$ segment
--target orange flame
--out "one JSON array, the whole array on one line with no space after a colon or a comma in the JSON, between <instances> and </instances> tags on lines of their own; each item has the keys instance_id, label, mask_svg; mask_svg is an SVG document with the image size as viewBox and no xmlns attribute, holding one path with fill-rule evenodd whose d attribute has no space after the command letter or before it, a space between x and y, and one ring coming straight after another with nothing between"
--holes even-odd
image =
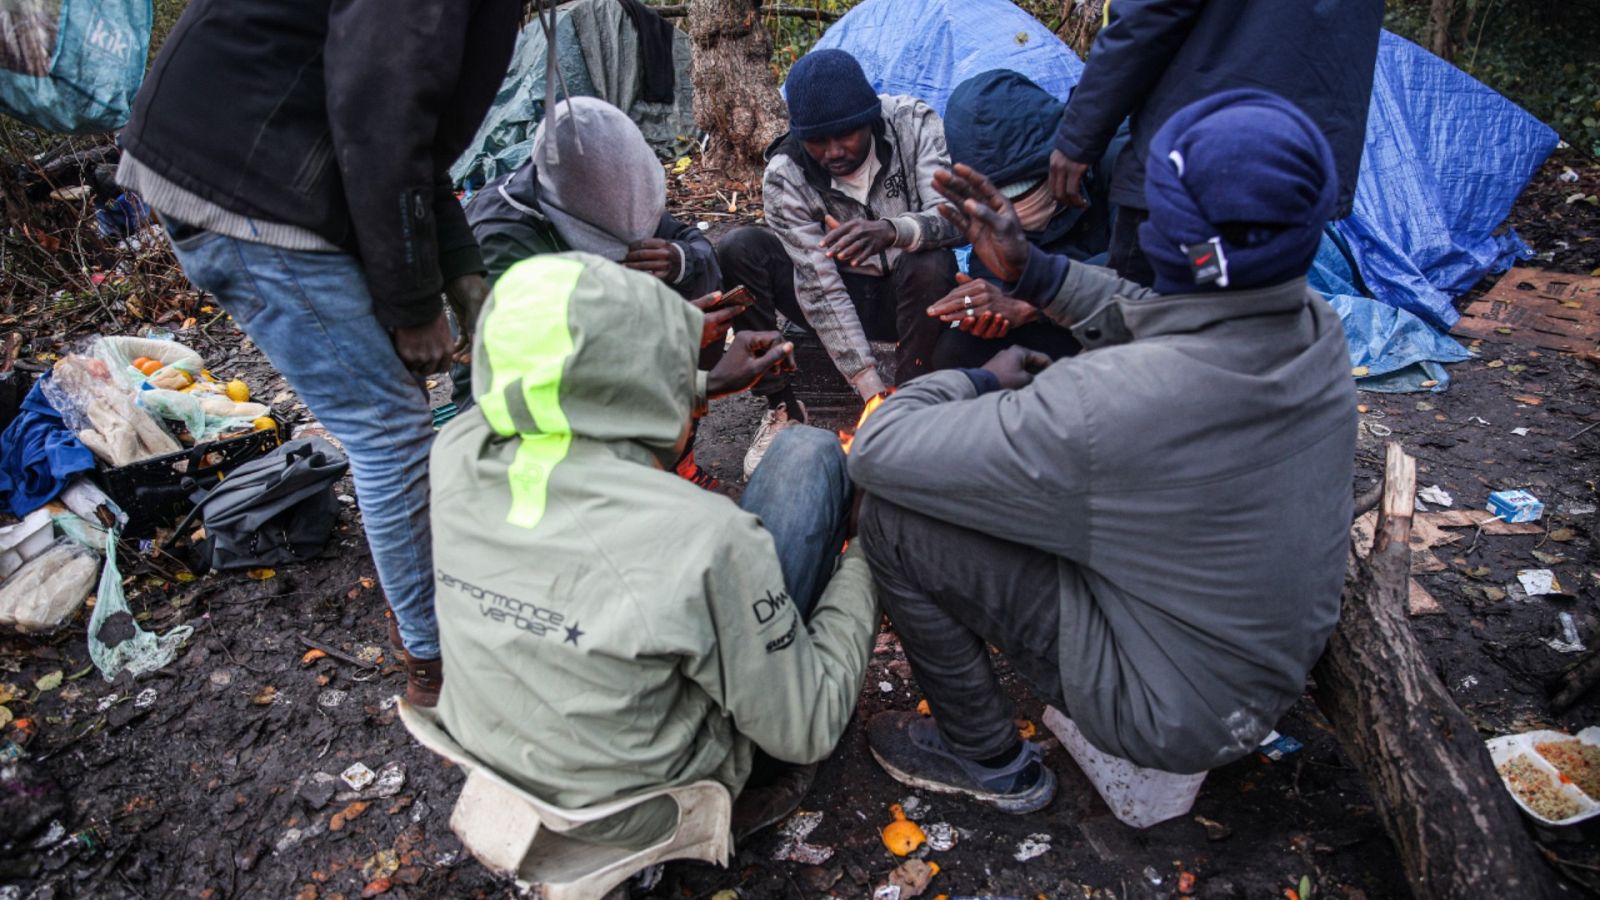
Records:
<instances>
[{"instance_id":1,"label":"orange flame","mask_svg":"<svg viewBox=\"0 0 1600 900\"><path fill-rule=\"evenodd\" d=\"M872 413L880 406L887 395L887 393L874 396L867 401L865 406L857 421L855 428L850 432L840 430L838 433L842 450L848 454L851 448L855 431L858 431ZM892 387L888 393L893 393Z\"/></svg>"}]
</instances>

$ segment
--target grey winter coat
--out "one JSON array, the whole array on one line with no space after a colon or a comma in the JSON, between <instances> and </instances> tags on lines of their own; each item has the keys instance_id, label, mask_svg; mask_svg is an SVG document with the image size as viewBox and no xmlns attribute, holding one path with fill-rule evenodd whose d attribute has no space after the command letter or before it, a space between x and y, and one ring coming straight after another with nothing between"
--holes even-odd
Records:
<instances>
[{"instance_id":1,"label":"grey winter coat","mask_svg":"<svg viewBox=\"0 0 1600 900\"><path fill-rule=\"evenodd\" d=\"M824 217L831 215L841 223L856 219L886 219L897 230L894 245L875 260L851 271L876 276L888 276L902 253L954 246L966 242L936 210L943 200L932 188L933 173L950 165L941 119L931 107L914 97L881 95L883 115L875 129L875 150L881 165L864 206L833 187L831 175L807 155L801 142L791 134L778 139L769 150L763 185L764 216L781 238L794 267L795 292L798 304L839 370L867 397L883 389L875 358L835 261L825 255L819 243L828 231Z\"/></svg>"},{"instance_id":2,"label":"grey winter coat","mask_svg":"<svg viewBox=\"0 0 1600 900\"><path fill-rule=\"evenodd\" d=\"M971 379L959 371L936 373L909 383L881 406L854 437L849 472L859 486L891 502L1059 557L1060 597L1059 668L1067 711L1094 745L1145 766L1184 773L1210 769L1250 752L1303 692L1305 678L1337 621L1349 538L1356 413L1342 326L1332 309L1302 279L1261 289L1172 296L1157 295L1098 267L1073 263L1045 314L1073 330L1086 352L1054 363L1024 389L978 395Z\"/></svg>"}]
</instances>

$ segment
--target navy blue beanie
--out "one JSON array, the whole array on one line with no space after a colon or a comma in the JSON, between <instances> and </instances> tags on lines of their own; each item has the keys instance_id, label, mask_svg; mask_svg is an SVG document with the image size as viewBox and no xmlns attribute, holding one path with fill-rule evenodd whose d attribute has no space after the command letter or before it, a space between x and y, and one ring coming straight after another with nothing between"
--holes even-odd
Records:
<instances>
[{"instance_id":1,"label":"navy blue beanie","mask_svg":"<svg viewBox=\"0 0 1600 900\"><path fill-rule=\"evenodd\" d=\"M945 136L952 163L964 163L985 174L995 184L1003 189L1016 184L1036 183L1048 175L1049 161L1064 104L1024 75L1011 70L999 69L983 72L959 84L949 97L944 115Z\"/></svg>"},{"instance_id":2,"label":"navy blue beanie","mask_svg":"<svg viewBox=\"0 0 1600 900\"><path fill-rule=\"evenodd\" d=\"M1238 88L1203 99L1177 111L1152 138L1146 165L1146 195L1150 219L1139 227L1139 241L1155 272L1155 291L1170 294L1215 289L1239 289L1277 284L1307 274L1325 225L1334 210L1338 193L1338 179L1330 146L1316 125L1291 102L1264 91Z\"/></svg>"},{"instance_id":3,"label":"navy blue beanie","mask_svg":"<svg viewBox=\"0 0 1600 900\"><path fill-rule=\"evenodd\" d=\"M858 62L847 52L835 48L808 52L791 67L785 85L791 132L802 141L848 133L871 123L881 116L881 103Z\"/></svg>"}]
</instances>

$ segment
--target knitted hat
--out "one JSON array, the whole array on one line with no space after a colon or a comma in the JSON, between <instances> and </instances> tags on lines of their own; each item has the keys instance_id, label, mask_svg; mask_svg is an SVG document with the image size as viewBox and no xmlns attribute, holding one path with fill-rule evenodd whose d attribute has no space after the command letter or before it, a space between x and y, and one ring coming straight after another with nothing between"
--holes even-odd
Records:
<instances>
[{"instance_id":1,"label":"knitted hat","mask_svg":"<svg viewBox=\"0 0 1600 900\"><path fill-rule=\"evenodd\" d=\"M569 247L620 262L631 243L655 235L665 208L665 172L637 125L623 111L597 98L579 96L564 100L536 127L531 158L536 162L541 208ZM552 143L559 152L559 162L550 162L546 152Z\"/></svg>"},{"instance_id":2,"label":"knitted hat","mask_svg":"<svg viewBox=\"0 0 1600 900\"><path fill-rule=\"evenodd\" d=\"M881 116L881 102L855 58L845 51L834 49L813 50L800 58L791 68L785 84L785 92L789 111L791 132L802 141L828 137L850 132L869 124Z\"/></svg>"},{"instance_id":3,"label":"knitted hat","mask_svg":"<svg viewBox=\"0 0 1600 900\"><path fill-rule=\"evenodd\" d=\"M1237 89L1202 99L1176 112L1152 138L1146 168L1146 196L1150 217L1139 229L1140 243L1155 272L1155 289L1161 293L1184 293L1218 288L1235 289L1272 285L1306 274L1338 197L1337 173L1329 145L1317 126L1291 102L1261 90Z\"/></svg>"}]
</instances>

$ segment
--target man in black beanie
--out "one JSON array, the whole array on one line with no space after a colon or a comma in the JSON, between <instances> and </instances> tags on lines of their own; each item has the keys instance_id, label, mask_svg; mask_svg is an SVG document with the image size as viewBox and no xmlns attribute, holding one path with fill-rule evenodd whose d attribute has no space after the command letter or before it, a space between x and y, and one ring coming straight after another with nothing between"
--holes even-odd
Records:
<instances>
[{"instance_id":1,"label":"man in black beanie","mask_svg":"<svg viewBox=\"0 0 1600 900\"><path fill-rule=\"evenodd\" d=\"M857 431L848 472L865 497L858 538L932 714L881 712L866 728L872 752L893 778L922 789L964 794L1007 812L1029 812L1049 804L1056 783L1036 745L1020 741L988 651L995 645L1040 698L1066 712L1090 744L1139 765L1182 774L1206 771L1250 753L1303 692L1306 676L1337 621L1349 538L1356 425L1355 397L1341 321L1304 278L1339 193L1334 158L1317 125L1293 104L1263 91L1236 90L1176 111L1153 140L1146 170L1149 217L1138 237L1155 268L1157 291L1028 245L1014 207L986 177L961 164L936 182L981 260L1007 283L1007 293L1038 305L1043 315L1074 332L1085 351L1057 362L1017 346L1003 351L981 369L938 372L898 391Z\"/></svg>"},{"instance_id":2,"label":"man in black beanie","mask_svg":"<svg viewBox=\"0 0 1600 900\"><path fill-rule=\"evenodd\" d=\"M729 234L719 247L726 286L744 284L790 319L815 331L837 367L864 400L888 389L870 341L899 341L894 379L902 382L929 370L933 346L945 324L926 316L926 308L954 287L957 267L949 248L966 242L937 212L940 199L931 186L934 172L949 166L941 119L930 106L909 96L877 96L857 61L845 51L830 49L810 52L793 66L785 83L791 130L771 146L763 184L766 221L772 228L746 227ZM782 411L770 414L745 460L746 473L752 471L773 435L795 419Z\"/></svg>"}]
</instances>

